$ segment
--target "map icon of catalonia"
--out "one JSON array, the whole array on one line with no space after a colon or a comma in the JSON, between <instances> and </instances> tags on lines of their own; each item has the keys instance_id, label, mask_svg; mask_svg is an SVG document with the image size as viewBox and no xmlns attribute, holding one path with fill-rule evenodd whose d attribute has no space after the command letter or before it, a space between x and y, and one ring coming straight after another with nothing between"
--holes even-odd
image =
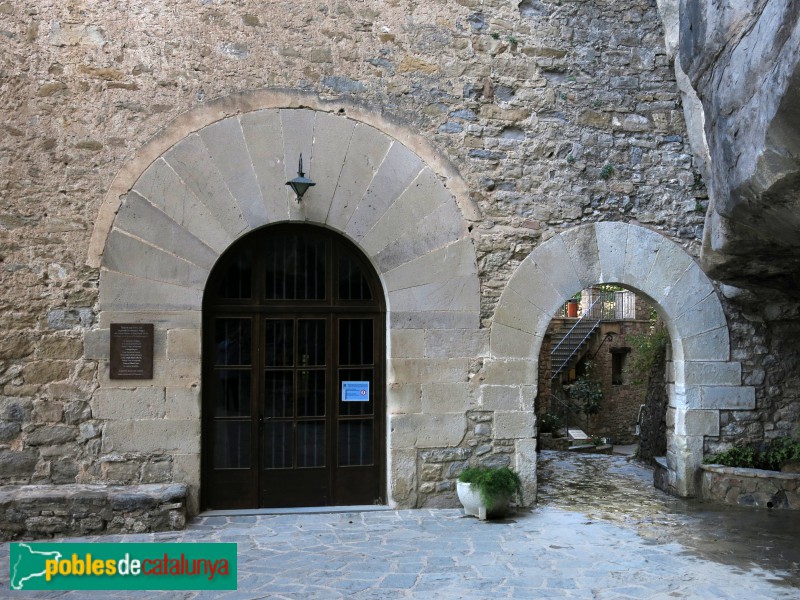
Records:
<instances>
[{"instance_id":1,"label":"map icon of catalonia","mask_svg":"<svg viewBox=\"0 0 800 600\"><path fill-rule=\"evenodd\" d=\"M47 560L60 560L62 557L61 553L56 551L38 551L33 549L30 545L24 543L20 543L12 547L10 569L10 588L14 590L21 590L25 589L25 583L32 579L41 578L45 578L45 564Z\"/></svg>"}]
</instances>

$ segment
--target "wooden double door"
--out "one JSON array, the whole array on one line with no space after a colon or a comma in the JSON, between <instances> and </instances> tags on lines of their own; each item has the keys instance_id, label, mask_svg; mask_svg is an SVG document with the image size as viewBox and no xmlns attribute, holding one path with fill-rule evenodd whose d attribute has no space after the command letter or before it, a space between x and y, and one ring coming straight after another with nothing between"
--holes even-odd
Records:
<instances>
[{"instance_id":1,"label":"wooden double door","mask_svg":"<svg viewBox=\"0 0 800 600\"><path fill-rule=\"evenodd\" d=\"M208 509L372 504L384 502L385 388L384 359L385 312L377 276L355 246L330 231L311 226L288 225L263 228L240 241L219 260L211 275L204 299L203 473L201 484L203 506Z\"/></svg>"}]
</instances>

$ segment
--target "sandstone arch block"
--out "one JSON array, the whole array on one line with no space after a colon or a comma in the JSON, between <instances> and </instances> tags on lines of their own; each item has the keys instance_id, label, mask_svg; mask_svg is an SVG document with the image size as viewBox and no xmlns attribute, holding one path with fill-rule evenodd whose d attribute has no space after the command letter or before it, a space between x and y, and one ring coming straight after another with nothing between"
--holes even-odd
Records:
<instances>
[{"instance_id":1,"label":"sandstone arch block","mask_svg":"<svg viewBox=\"0 0 800 600\"><path fill-rule=\"evenodd\" d=\"M594 225L597 243L600 275L597 281L603 283L611 283L620 281L624 278L625 268L625 257L629 228L626 223L610 222L599 222Z\"/></svg>"},{"instance_id":2,"label":"sandstone arch block","mask_svg":"<svg viewBox=\"0 0 800 600\"><path fill-rule=\"evenodd\" d=\"M417 155L401 144L394 142L387 153L360 201L352 214L345 227L345 232L357 241L363 238L386 211L396 198L402 194L419 174L424 165Z\"/></svg>"},{"instance_id":3,"label":"sandstone arch block","mask_svg":"<svg viewBox=\"0 0 800 600\"><path fill-rule=\"evenodd\" d=\"M267 215L256 176L239 121L238 119L226 119L201 130L200 135L228 190L237 203L244 219L251 230L265 221Z\"/></svg>"},{"instance_id":4,"label":"sandstone arch block","mask_svg":"<svg viewBox=\"0 0 800 600\"><path fill-rule=\"evenodd\" d=\"M385 273L386 287L390 292L420 285L440 283L444 276L448 279L474 275L477 279L477 266L475 261L473 244L470 239L466 238L457 242L430 252L421 257L403 264Z\"/></svg>"},{"instance_id":5,"label":"sandstone arch block","mask_svg":"<svg viewBox=\"0 0 800 600\"><path fill-rule=\"evenodd\" d=\"M132 311L153 310L161 312L167 312L191 310L200 310L202 303L202 290L169 283L156 281L105 269L101 271L99 301L102 311Z\"/></svg>"},{"instance_id":6,"label":"sandstone arch block","mask_svg":"<svg viewBox=\"0 0 800 600\"><path fill-rule=\"evenodd\" d=\"M240 207L231 194L212 159L209 151L199 134L194 134L170 150L164 157L167 163L177 174L194 195L217 220L231 237L235 238L248 229L248 224L242 215Z\"/></svg>"},{"instance_id":7,"label":"sandstone arch block","mask_svg":"<svg viewBox=\"0 0 800 600\"><path fill-rule=\"evenodd\" d=\"M218 254L209 246L184 227L179 224L135 192L131 192L126 196L120 216L115 223L115 229L143 240L154 246L208 270L212 268Z\"/></svg>"},{"instance_id":8,"label":"sandstone arch block","mask_svg":"<svg viewBox=\"0 0 800 600\"><path fill-rule=\"evenodd\" d=\"M104 257L104 267L111 270L132 275L143 279L164 282L186 287L191 287L202 290L209 271L169 253L116 230L112 230L109 239L109 248Z\"/></svg>"},{"instance_id":9,"label":"sandstone arch block","mask_svg":"<svg viewBox=\"0 0 800 600\"><path fill-rule=\"evenodd\" d=\"M441 184L439 177L427 166L419 174L413 182L382 216L361 240L361 245L368 251L378 256L385 248L400 238L412 235L420 222L444 205L452 205L450 193Z\"/></svg>"},{"instance_id":10,"label":"sandstone arch block","mask_svg":"<svg viewBox=\"0 0 800 600\"><path fill-rule=\"evenodd\" d=\"M620 282L624 282L632 287L647 292L646 282L663 241L663 237L645 228L629 225L629 233L626 241L624 274Z\"/></svg>"},{"instance_id":11,"label":"sandstone arch block","mask_svg":"<svg viewBox=\"0 0 800 600\"><path fill-rule=\"evenodd\" d=\"M531 333L505 325L501 323L494 323L492 329L491 348L492 358L512 358L519 357L531 359L535 358L531 353L533 347L541 345L541 340L534 340L534 336Z\"/></svg>"},{"instance_id":12,"label":"sandstone arch block","mask_svg":"<svg viewBox=\"0 0 800 600\"><path fill-rule=\"evenodd\" d=\"M279 111L271 110L261 110L241 115L239 120L259 187L266 216L264 222L275 222L289 219L290 190L285 186L286 164L283 151L275 152L283 147L283 134L282 123Z\"/></svg>"},{"instance_id":13,"label":"sandstone arch block","mask_svg":"<svg viewBox=\"0 0 800 600\"><path fill-rule=\"evenodd\" d=\"M714 294L713 286L696 262L692 262L674 285L662 302L663 309L674 315L681 315L706 298Z\"/></svg>"},{"instance_id":14,"label":"sandstone arch block","mask_svg":"<svg viewBox=\"0 0 800 600\"><path fill-rule=\"evenodd\" d=\"M304 155L304 165L307 169L307 175L317 184L307 192L308 199L303 207L307 220L325 224L344 164L343 157L348 147L356 125L352 120L339 118L326 113L318 113L315 122L311 156ZM287 156L287 163L291 164L291 156Z\"/></svg>"},{"instance_id":15,"label":"sandstone arch block","mask_svg":"<svg viewBox=\"0 0 800 600\"><path fill-rule=\"evenodd\" d=\"M535 261L542 273L546 273L549 281L560 294L565 301L583 286L573 263L569 258L566 241L563 235L558 235L538 247L536 253ZM558 269L550 268L554 265L559 265ZM545 264L548 268L541 268Z\"/></svg>"},{"instance_id":16,"label":"sandstone arch block","mask_svg":"<svg viewBox=\"0 0 800 600\"><path fill-rule=\"evenodd\" d=\"M367 190L375 174L382 163L392 144L392 140L371 127L357 123L345 155L345 159L331 204L326 223L336 229L344 231L350 219Z\"/></svg>"},{"instance_id":17,"label":"sandstone arch block","mask_svg":"<svg viewBox=\"0 0 800 600\"><path fill-rule=\"evenodd\" d=\"M640 287L648 291L649 295L663 308L666 299L675 285L694 262L692 258L676 244L668 240L664 239L660 245L656 258L646 280Z\"/></svg>"},{"instance_id":18,"label":"sandstone arch block","mask_svg":"<svg viewBox=\"0 0 800 600\"><path fill-rule=\"evenodd\" d=\"M565 232L560 236L563 240L573 269L577 275L582 289L601 281L602 273L597 240L597 234L594 223L584 226L576 227Z\"/></svg>"},{"instance_id":19,"label":"sandstone arch block","mask_svg":"<svg viewBox=\"0 0 800 600\"><path fill-rule=\"evenodd\" d=\"M182 227L220 254L235 238L215 216L193 193L165 160L161 158L142 174L134 187L126 196L137 194L157 208ZM124 215L127 209L123 206L118 214Z\"/></svg>"},{"instance_id":20,"label":"sandstone arch block","mask_svg":"<svg viewBox=\"0 0 800 600\"><path fill-rule=\"evenodd\" d=\"M547 273L537 265L533 259L529 257L520 264L515 275L507 284L507 288L537 307L542 313L551 314L566 300L562 292L556 289L550 280Z\"/></svg>"},{"instance_id":21,"label":"sandstone arch block","mask_svg":"<svg viewBox=\"0 0 800 600\"><path fill-rule=\"evenodd\" d=\"M376 255L376 261L380 270L386 271L422 256L435 249L451 244L463 238L466 234L463 222L457 215L457 207L450 202L439 205L433 212L414 224L413 229L405 232L402 236L390 243Z\"/></svg>"}]
</instances>

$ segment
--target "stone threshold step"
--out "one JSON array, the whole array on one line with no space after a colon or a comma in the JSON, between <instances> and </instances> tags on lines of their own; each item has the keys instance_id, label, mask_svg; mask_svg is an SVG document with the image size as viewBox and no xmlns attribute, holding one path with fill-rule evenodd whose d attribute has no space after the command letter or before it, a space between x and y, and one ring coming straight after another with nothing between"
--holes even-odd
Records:
<instances>
[{"instance_id":1,"label":"stone threshold step","mask_svg":"<svg viewBox=\"0 0 800 600\"><path fill-rule=\"evenodd\" d=\"M209 510L201 512L198 516L203 517L230 516L269 515L315 514L327 514L361 512L368 512L389 511L393 509L388 506L382 505L357 505L353 506L338 506L304 507L270 508L238 509L227 509Z\"/></svg>"}]
</instances>

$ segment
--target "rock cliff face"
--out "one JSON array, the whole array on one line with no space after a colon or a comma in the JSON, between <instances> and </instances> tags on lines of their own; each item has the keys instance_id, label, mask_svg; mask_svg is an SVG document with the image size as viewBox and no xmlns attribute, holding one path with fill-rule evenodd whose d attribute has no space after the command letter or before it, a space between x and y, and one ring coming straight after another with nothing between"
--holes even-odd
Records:
<instances>
[{"instance_id":1,"label":"rock cliff face","mask_svg":"<svg viewBox=\"0 0 800 600\"><path fill-rule=\"evenodd\" d=\"M800 103L800 4L795 0L739 0L731 2L708 2L700 0L662 0L659 5L668 30L667 38L677 45L676 71L685 73L701 104L703 114L691 116L688 120L703 125L711 162L706 165L711 202L706 219L702 257L708 274L734 286L792 292L800 285ZM693 142L702 137L702 132L696 132ZM702 157L703 147L694 149Z\"/></svg>"}]
</instances>

